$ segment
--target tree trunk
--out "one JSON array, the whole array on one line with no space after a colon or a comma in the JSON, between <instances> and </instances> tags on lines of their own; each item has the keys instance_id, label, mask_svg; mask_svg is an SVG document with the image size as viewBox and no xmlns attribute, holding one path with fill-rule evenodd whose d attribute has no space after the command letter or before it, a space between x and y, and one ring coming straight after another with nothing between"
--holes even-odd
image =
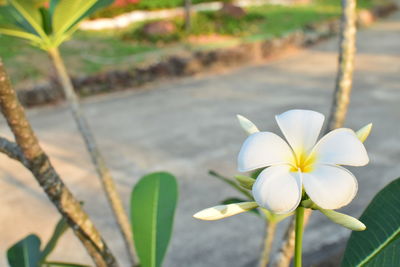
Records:
<instances>
[{"instance_id":1,"label":"tree trunk","mask_svg":"<svg viewBox=\"0 0 400 267\"><path fill-rule=\"evenodd\" d=\"M13 89L0 59L0 108L10 128L14 135L17 144L8 143L2 138L3 149L10 151L7 155L12 156L17 149L20 149L21 155L13 157L28 167L53 204L67 221L74 233L79 238L97 266L102 267L111 267L118 266L114 257L87 214L82 208L78 200L72 194L63 182L53 167L49 159L40 146L22 107L17 98L15 91Z\"/></svg>"},{"instance_id":2,"label":"tree trunk","mask_svg":"<svg viewBox=\"0 0 400 267\"><path fill-rule=\"evenodd\" d=\"M191 30L191 11L192 1L190 0L185 0L185 4L184 8L185 12L185 16L184 21L185 21L184 26L185 24L185 29L186 33L189 33Z\"/></svg>"}]
</instances>

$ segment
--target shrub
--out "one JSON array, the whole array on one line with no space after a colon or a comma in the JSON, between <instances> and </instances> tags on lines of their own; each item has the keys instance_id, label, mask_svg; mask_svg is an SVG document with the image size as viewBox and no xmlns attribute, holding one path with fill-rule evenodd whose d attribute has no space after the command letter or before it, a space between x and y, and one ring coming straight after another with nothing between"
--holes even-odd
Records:
<instances>
[{"instance_id":1,"label":"shrub","mask_svg":"<svg viewBox=\"0 0 400 267\"><path fill-rule=\"evenodd\" d=\"M90 18L106 18L113 17L129 12L136 10L154 10L159 9L179 7L184 5L184 0L150 0L152 1L146 0L115 0L115 4L98 12ZM216 0L192 0L192 3L195 4L206 2L211 2Z\"/></svg>"}]
</instances>

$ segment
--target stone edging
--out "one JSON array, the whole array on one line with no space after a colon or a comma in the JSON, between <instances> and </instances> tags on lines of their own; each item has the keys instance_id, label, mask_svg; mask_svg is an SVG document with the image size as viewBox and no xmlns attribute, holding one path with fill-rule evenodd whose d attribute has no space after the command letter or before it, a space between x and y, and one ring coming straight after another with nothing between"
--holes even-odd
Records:
<instances>
[{"instance_id":1,"label":"stone edging","mask_svg":"<svg viewBox=\"0 0 400 267\"><path fill-rule=\"evenodd\" d=\"M339 20L335 19L321 23L311 25L304 30L293 32L281 38L240 44L236 47L194 52L186 56L178 55L171 56L157 63L142 67L137 67L124 71L111 71L98 74L80 77L73 77L73 83L79 95L85 96L127 89L136 88L147 83L157 81L161 79L189 76L200 73L208 73L217 69L230 68L261 61L266 60L290 48L297 47L305 47L332 36L338 33L339 29ZM18 96L22 104L27 107L53 103L63 100L63 94L59 85L54 80L32 88L17 90ZM378 7L370 11L364 10L359 13L359 25L365 26L371 23L378 17L383 17L388 15L397 9L397 5L392 4Z\"/></svg>"}]
</instances>

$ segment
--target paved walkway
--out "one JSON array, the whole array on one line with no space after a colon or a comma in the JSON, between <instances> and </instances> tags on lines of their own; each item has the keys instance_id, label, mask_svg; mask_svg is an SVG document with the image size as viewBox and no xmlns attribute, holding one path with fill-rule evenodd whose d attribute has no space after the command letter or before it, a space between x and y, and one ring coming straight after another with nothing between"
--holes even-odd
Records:
<instances>
[{"instance_id":1,"label":"paved walkway","mask_svg":"<svg viewBox=\"0 0 400 267\"><path fill-rule=\"evenodd\" d=\"M236 123L235 114L240 113L252 119L261 129L279 131L272 116L293 108L308 108L328 114L334 81L337 59L336 49L338 40L332 39L310 49L272 63L242 69L219 75L193 78L172 82L167 82L139 91L126 92L93 98L84 102L84 106L99 143L116 178L125 202L128 203L131 188L142 174L158 170L168 170L178 177L181 191L174 236L165 263L165 267L231 267L254 266L254 260L258 255L264 229L263 222L252 214L245 214L217 222L203 222L194 220L191 215L201 209L216 204L222 199L237 195L234 191L207 175L207 169L213 169L228 175L235 174L237 153L245 135ZM359 193L357 198L342 211L358 217L374 194L386 184L400 175L400 123L400 13L359 33L357 64L352 101L346 126L357 129L370 122L374 122L374 130L366 145L372 162L366 167L353 170L359 180ZM30 109L29 116L45 150L49 153L55 166L75 194L84 201L86 208L123 264L127 267L121 241L82 142L69 113L64 106ZM5 266L4 250L11 244L30 233L38 233L47 240L58 217L57 213L29 173L16 163L0 155L0 223L1 227L0 250L0 265ZM349 235L348 231L315 214L305 235L305 252L317 251L324 246L344 239ZM62 240L53 258L85 263L90 261L73 235L69 232ZM2 120L0 126L2 135L11 136Z\"/></svg>"}]
</instances>

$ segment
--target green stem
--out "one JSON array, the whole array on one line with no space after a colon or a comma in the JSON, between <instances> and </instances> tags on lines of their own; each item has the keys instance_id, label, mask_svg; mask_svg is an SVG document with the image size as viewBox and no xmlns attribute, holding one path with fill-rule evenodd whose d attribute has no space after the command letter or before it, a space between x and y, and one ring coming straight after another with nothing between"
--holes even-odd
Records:
<instances>
[{"instance_id":1,"label":"green stem","mask_svg":"<svg viewBox=\"0 0 400 267\"><path fill-rule=\"evenodd\" d=\"M302 248L303 230L304 216L304 212L305 208L301 207L298 207L296 211L296 217L295 236L295 256L294 260L295 264L295 267L301 267L302 265Z\"/></svg>"},{"instance_id":2,"label":"green stem","mask_svg":"<svg viewBox=\"0 0 400 267\"><path fill-rule=\"evenodd\" d=\"M273 221L268 221L267 224L266 232L264 242L264 247L262 252L259 266L261 267L265 267L268 265L270 257L273 241L275 236L276 228L277 223Z\"/></svg>"}]
</instances>

